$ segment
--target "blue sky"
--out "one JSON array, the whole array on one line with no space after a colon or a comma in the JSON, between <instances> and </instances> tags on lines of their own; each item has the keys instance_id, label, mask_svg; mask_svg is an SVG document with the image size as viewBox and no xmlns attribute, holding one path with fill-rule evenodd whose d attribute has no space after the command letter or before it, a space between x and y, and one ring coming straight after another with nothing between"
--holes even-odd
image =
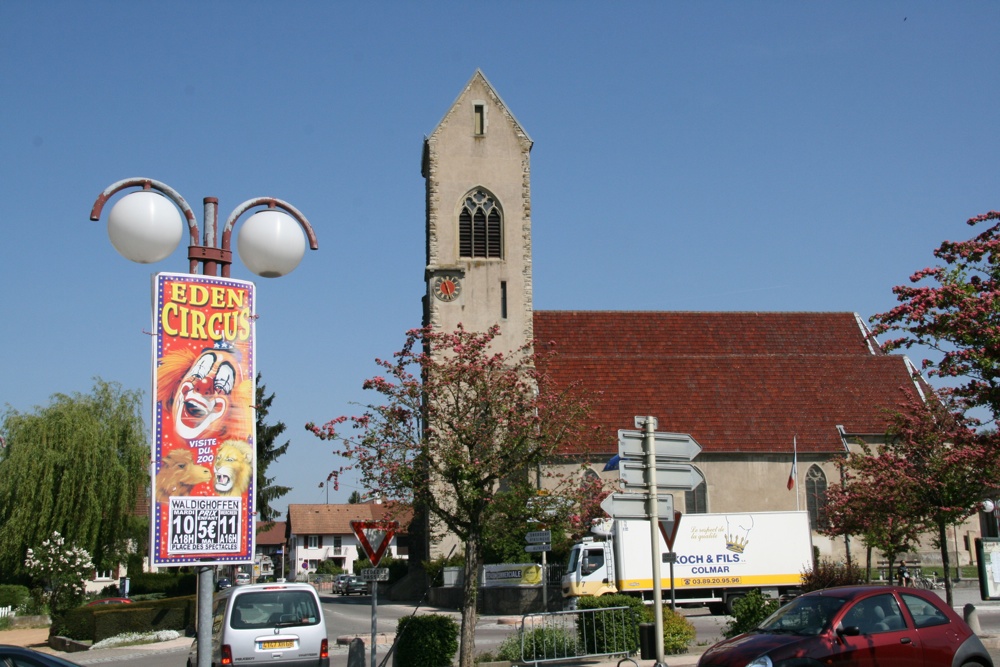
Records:
<instances>
[{"instance_id":1,"label":"blue sky","mask_svg":"<svg viewBox=\"0 0 1000 667\"><path fill-rule=\"evenodd\" d=\"M327 491L317 486L339 462L302 425L360 411L362 380L376 372L373 359L399 349L406 329L420 324L424 260L424 183L420 174L421 146L476 69L480 67L534 141L532 171L535 308L544 309L795 311L852 311L866 318L894 306L891 288L933 261L931 251L943 240L971 237L966 218L1000 206L1000 41L1000 4L993 2L811 2L731 3L605 2L95 2L0 2L0 191L6 216L0 248L0 402L22 412L47 403L53 393L87 392L95 376L149 392L150 276L156 271L186 271L185 248L155 266L133 264L118 255L107 240L104 223L87 219L96 196L110 184L133 175L161 180L180 192L200 216L202 197L220 198L220 218L254 196L275 196L290 202L309 218L321 244L289 277L258 281L257 364L276 399L270 418L287 424L290 450L269 472L294 489L282 502L327 502ZM343 503L354 486L346 484L328 500ZM232 275L252 279L237 259Z\"/></svg>"}]
</instances>

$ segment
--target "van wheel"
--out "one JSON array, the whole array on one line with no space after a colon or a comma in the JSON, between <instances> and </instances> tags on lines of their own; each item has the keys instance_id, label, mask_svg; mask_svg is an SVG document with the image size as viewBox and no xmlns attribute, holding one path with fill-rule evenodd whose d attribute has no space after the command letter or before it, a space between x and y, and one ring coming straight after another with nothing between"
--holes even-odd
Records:
<instances>
[{"instance_id":1,"label":"van wheel","mask_svg":"<svg viewBox=\"0 0 1000 667\"><path fill-rule=\"evenodd\" d=\"M726 598L725 607L726 613L731 616L734 615L734 604L746 596L743 594L734 594Z\"/></svg>"},{"instance_id":2,"label":"van wheel","mask_svg":"<svg viewBox=\"0 0 1000 667\"><path fill-rule=\"evenodd\" d=\"M708 608L711 614L716 616L720 616L726 614L726 604L719 602L717 603L709 603Z\"/></svg>"}]
</instances>

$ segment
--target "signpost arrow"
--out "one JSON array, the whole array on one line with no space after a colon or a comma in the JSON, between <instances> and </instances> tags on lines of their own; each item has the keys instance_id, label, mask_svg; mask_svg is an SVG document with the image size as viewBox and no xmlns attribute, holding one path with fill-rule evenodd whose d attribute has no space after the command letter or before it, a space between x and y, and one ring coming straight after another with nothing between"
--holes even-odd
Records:
<instances>
[{"instance_id":1,"label":"signpost arrow","mask_svg":"<svg viewBox=\"0 0 1000 667\"><path fill-rule=\"evenodd\" d=\"M702 450L701 446L689 435L676 433L656 432L654 436L654 452L658 460L675 461L689 461L699 454ZM622 459L643 460L646 456L643 446L643 435L642 431L626 430L618 430L619 455Z\"/></svg>"},{"instance_id":2,"label":"signpost arrow","mask_svg":"<svg viewBox=\"0 0 1000 667\"><path fill-rule=\"evenodd\" d=\"M690 464L676 462L668 463L657 461L655 469L655 482L658 489L679 489L692 490L700 484L702 479ZM645 475L646 465L635 461L623 460L620 464L620 478L626 487L646 487Z\"/></svg>"},{"instance_id":3,"label":"signpost arrow","mask_svg":"<svg viewBox=\"0 0 1000 667\"><path fill-rule=\"evenodd\" d=\"M601 506L606 513L616 519L649 519L648 504L648 499L646 495L638 494L627 494L619 493L609 495L602 501ZM657 513L661 516L671 516L674 512L672 495L657 496Z\"/></svg>"},{"instance_id":4,"label":"signpost arrow","mask_svg":"<svg viewBox=\"0 0 1000 667\"><path fill-rule=\"evenodd\" d=\"M539 531L534 531L528 532L525 536L525 541L534 544L551 542L551 531L547 530L541 530Z\"/></svg>"},{"instance_id":5,"label":"signpost arrow","mask_svg":"<svg viewBox=\"0 0 1000 667\"><path fill-rule=\"evenodd\" d=\"M551 551L551 544L545 543L538 544L528 544L525 548L525 552L532 553L542 552L546 552Z\"/></svg>"}]
</instances>

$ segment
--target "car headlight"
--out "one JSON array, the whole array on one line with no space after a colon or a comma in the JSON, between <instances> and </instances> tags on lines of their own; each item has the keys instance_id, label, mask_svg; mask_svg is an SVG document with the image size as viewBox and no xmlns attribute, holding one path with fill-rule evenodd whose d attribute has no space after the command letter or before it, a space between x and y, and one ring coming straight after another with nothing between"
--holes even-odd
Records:
<instances>
[{"instance_id":1,"label":"car headlight","mask_svg":"<svg viewBox=\"0 0 1000 667\"><path fill-rule=\"evenodd\" d=\"M762 655L752 661L745 666L747 667L773 667L772 660L766 655Z\"/></svg>"}]
</instances>

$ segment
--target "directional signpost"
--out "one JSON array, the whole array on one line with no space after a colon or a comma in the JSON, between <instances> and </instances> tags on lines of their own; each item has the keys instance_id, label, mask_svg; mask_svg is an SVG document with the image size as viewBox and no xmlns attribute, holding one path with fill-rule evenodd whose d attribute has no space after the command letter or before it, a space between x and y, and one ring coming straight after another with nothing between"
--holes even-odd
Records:
<instances>
[{"instance_id":1,"label":"directional signpost","mask_svg":"<svg viewBox=\"0 0 1000 667\"><path fill-rule=\"evenodd\" d=\"M551 551L551 530L529 531L525 536L525 540L528 544L525 548L525 552L530 553L542 553L542 586L543 608L547 610L547 589L548 585L547 564L547 552Z\"/></svg>"},{"instance_id":2,"label":"directional signpost","mask_svg":"<svg viewBox=\"0 0 1000 667\"><path fill-rule=\"evenodd\" d=\"M377 601L378 581L388 580L388 569L376 567L386 552L399 525L396 521L375 520L367 521L356 521L349 522L361 548L367 556L373 567L362 570L363 579L371 581L371 600L372 604L371 619L371 656L370 661L371 667L376 667Z\"/></svg>"},{"instance_id":3,"label":"directional signpost","mask_svg":"<svg viewBox=\"0 0 1000 667\"><path fill-rule=\"evenodd\" d=\"M658 425L656 417L636 416L634 425L642 430L618 430L620 480L627 489L642 490L646 493L611 494L601 503L601 507L611 516L617 519L643 519L650 522L652 567L654 587L654 612L657 667L665 663L663 646L662 599L658 530L662 531L668 547L668 555L673 557L673 543L681 515L673 509L673 495L658 495L661 489L693 490L702 480L689 462L701 452L701 446L688 434L655 432ZM675 607L673 572L673 558L670 562L671 590L671 604ZM672 517L662 521L660 517Z\"/></svg>"}]
</instances>

